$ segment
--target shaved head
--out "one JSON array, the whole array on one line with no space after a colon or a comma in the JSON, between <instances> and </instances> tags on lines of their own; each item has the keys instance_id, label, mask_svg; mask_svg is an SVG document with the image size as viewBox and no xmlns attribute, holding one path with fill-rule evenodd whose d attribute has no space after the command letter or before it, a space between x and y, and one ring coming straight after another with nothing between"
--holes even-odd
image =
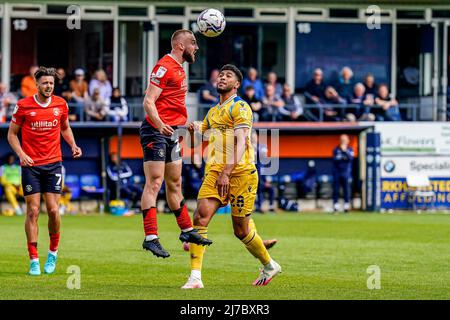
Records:
<instances>
[{"instance_id":1,"label":"shaved head","mask_svg":"<svg viewBox=\"0 0 450 320\"><path fill-rule=\"evenodd\" d=\"M175 47L177 43L182 42L183 42L186 40L186 36L190 35L193 36L194 36L193 32L189 30L185 29L181 29L176 31L172 34L171 41L171 45L173 49Z\"/></svg>"},{"instance_id":2,"label":"shaved head","mask_svg":"<svg viewBox=\"0 0 450 320\"><path fill-rule=\"evenodd\" d=\"M195 54L198 49L197 42L195 36L191 30L181 29L174 32L171 38L172 53L177 52L180 54L184 61L186 61L189 63L193 63L195 60Z\"/></svg>"}]
</instances>

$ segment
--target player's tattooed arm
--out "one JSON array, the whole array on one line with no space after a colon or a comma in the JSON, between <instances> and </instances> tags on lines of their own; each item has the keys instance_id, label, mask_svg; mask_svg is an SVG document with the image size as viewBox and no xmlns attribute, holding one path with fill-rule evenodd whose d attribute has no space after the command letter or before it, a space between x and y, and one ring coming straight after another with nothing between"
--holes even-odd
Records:
<instances>
[{"instance_id":1,"label":"player's tattooed arm","mask_svg":"<svg viewBox=\"0 0 450 320\"><path fill-rule=\"evenodd\" d=\"M26 166L31 166L35 163L34 162L23 150L21 146L20 142L18 138L18 134L20 130L20 126L12 122L11 121L9 128L7 136L8 141L11 147L18 156L20 160L21 165Z\"/></svg>"},{"instance_id":2,"label":"player's tattooed arm","mask_svg":"<svg viewBox=\"0 0 450 320\"><path fill-rule=\"evenodd\" d=\"M221 197L228 195L229 189L230 178L231 174L235 167L241 160L245 152L246 148L246 140L248 136L249 132L249 128L245 127L235 129L235 137L236 139L232 163L226 163L224 169L220 174L216 182L216 186Z\"/></svg>"},{"instance_id":3,"label":"player's tattooed arm","mask_svg":"<svg viewBox=\"0 0 450 320\"><path fill-rule=\"evenodd\" d=\"M173 128L168 125L163 123L159 116L155 103L162 91L162 89L150 83L146 91L146 94L144 98L143 106L146 113L149 117L152 122L160 132L162 134L169 136L171 136L174 132Z\"/></svg>"},{"instance_id":4,"label":"player's tattooed arm","mask_svg":"<svg viewBox=\"0 0 450 320\"><path fill-rule=\"evenodd\" d=\"M69 124L69 120L67 119L61 123L61 134L70 147L74 158L78 158L82 156L82 152L81 148L77 146L72 130Z\"/></svg>"}]
</instances>

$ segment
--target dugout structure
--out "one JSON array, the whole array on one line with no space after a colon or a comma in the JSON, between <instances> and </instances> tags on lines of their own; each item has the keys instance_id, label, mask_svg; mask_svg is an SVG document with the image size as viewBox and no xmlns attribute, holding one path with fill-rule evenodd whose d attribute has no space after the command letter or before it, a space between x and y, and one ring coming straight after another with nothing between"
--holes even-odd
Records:
<instances>
[{"instance_id":1,"label":"dugout structure","mask_svg":"<svg viewBox=\"0 0 450 320\"><path fill-rule=\"evenodd\" d=\"M269 136L276 134L279 138L278 145L271 149L272 140L268 138L270 157L278 157L279 161L278 175L286 175L306 169L310 160L314 160L318 173L331 174L332 156L332 150L338 144L340 135L345 133L351 137L351 144L355 151L355 160L353 174L353 178L357 183L362 199L362 209L370 211L379 211L380 204L380 136L375 132L373 123L307 123L275 122L267 123L262 122L254 124L254 129L261 132L268 132ZM68 174L97 174L101 177L102 185L106 187L106 167L109 154L121 150L120 154L131 166L136 175L142 174L142 153L138 133L140 122L121 123L119 127L117 123L106 122L100 123L75 123L71 124L78 144L83 150L84 155L81 159L73 160L69 149L64 141L62 145L64 164ZM11 151L6 138L9 124L0 124L0 158L4 156ZM103 198L104 203L108 204L108 197L106 193Z\"/></svg>"}]
</instances>

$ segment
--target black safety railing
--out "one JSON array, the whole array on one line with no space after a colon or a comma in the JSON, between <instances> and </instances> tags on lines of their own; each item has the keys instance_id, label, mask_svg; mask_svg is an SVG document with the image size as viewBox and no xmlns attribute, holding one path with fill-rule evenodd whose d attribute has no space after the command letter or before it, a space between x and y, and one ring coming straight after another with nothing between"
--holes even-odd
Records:
<instances>
[{"instance_id":1,"label":"black safety railing","mask_svg":"<svg viewBox=\"0 0 450 320\"><path fill-rule=\"evenodd\" d=\"M302 104L303 113L302 118L303 121L313 121L322 122L330 119L326 115L326 110L333 110L337 112L336 119L340 121L348 121L345 116L348 114L354 114L356 121L362 121L362 118L367 119L361 116L365 114L383 114L382 107L377 105L367 106L356 104ZM433 119L433 103L417 102L419 103L402 103L398 104L398 108L402 121L429 121ZM142 121L145 117L145 112L142 103L142 99L131 98L128 104L128 115L124 121ZM72 121L83 122L90 121L85 111L83 103L69 103L69 112ZM202 120L211 106L210 104L187 104L188 114L195 114L197 118L191 120ZM438 119L445 119L449 118L450 112L450 104L445 108L439 108L436 110ZM7 121L11 119L14 105L11 105L0 112L0 122L2 121L1 117L3 113L3 121ZM276 110L276 108L272 108L266 121L279 121L279 114ZM114 121L112 117L105 116L104 121Z\"/></svg>"}]
</instances>

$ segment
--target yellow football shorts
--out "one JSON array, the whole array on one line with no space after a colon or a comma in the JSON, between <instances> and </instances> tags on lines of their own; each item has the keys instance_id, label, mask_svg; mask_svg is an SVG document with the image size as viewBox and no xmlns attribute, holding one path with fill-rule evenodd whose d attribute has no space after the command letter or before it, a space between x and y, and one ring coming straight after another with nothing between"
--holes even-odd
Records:
<instances>
[{"instance_id":1,"label":"yellow football shorts","mask_svg":"<svg viewBox=\"0 0 450 320\"><path fill-rule=\"evenodd\" d=\"M253 212L254 204L256 198L258 185L258 174L256 170L252 170L249 174L231 177L230 182L230 189L228 197L220 197L217 188L215 184L220 173L216 171L210 171L206 172L198 195L198 199L213 198L217 199L221 202L222 206L226 206L229 202L231 205L231 215L238 217L245 217Z\"/></svg>"}]
</instances>

